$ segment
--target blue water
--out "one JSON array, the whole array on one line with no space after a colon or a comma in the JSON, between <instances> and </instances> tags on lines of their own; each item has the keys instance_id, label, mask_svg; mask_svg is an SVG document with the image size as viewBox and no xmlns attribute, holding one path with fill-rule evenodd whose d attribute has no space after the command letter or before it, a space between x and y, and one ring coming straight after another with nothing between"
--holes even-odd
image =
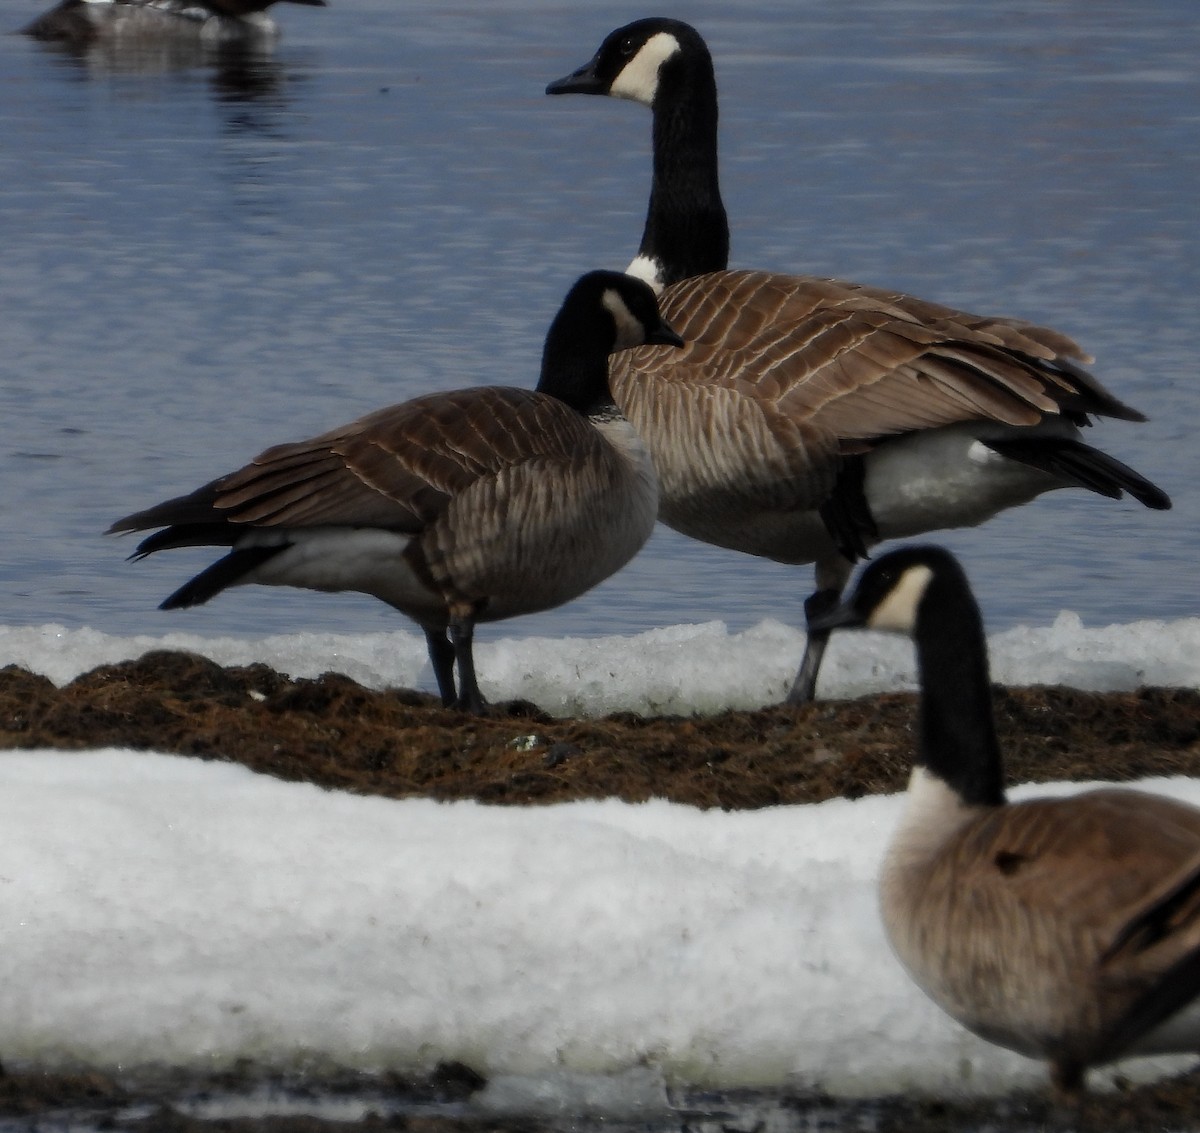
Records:
<instances>
[{"instance_id":1,"label":"blue water","mask_svg":"<svg viewBox=\"0 0 1200 1133\"><path fill-rule=\"evenodd\" d=\"M589 267L624 267L637 247L649 181L649 113L615 100L545 98L544 84L581 64L617 22L648 12L548 0L475 5L389 0L331 0L329 9L278 7L283 37L271 57L236 61L101 56L80 60L13 35L0 37L0 421L0 623L91 626L114 634L184 630L215 634L387 628L397 616L371 599L244 588L195 611L158 613L156 603L212 556L187 551L128 565L132 541L101 536L111 520L233 469L269 443L300 438L429 389L534 381L543 331L571 280ZM1200 614L1194 570L1200 548L1195 344L1200 338L1200 28L1194 0L994 1L985 12L971 0L717 3L678 2L671 12L700 26L715 52L722 95L722 176L734 234L733 262L889 285L971 310L1029 318L1068 331L1098 358L1096 374L1152 422L1100 424L1092 439L1166 488L1177 506L1168 514L1061 491L979 529L943 537L966 558L992 627L1046 622L1068 607L1092 624ZM627 570L569 607L505 624L503 634L595 634L720 618L739 629L770 615L798 624L812 574L695 544L663 529ZM45 5L12 0L2 18L15 29Z\"/></svg>"}]
</instances>

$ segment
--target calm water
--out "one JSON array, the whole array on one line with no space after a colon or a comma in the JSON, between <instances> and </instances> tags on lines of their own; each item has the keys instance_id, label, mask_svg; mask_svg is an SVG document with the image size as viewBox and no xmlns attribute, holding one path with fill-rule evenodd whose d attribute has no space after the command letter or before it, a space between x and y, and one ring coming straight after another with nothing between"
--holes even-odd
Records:
<instances>
[{"instance_id":1,"label":"calm water","mask_svg":"<svg viewBox=\"0 0 1200 1133\"><path fill-rule=\"evenodd\" d=\"M424 391L487 382L532 383L545 327L569 284L583 269L627 264L640 235L649 177L649 113L615 100L545 98L544 84L581 64L616 23L642 12L547 0L497 4L332 0L329 9L282 9L283 39L271 58L248 60L74 59L12 35L0 38L0 338L5 372L0 400L0 621L138 632L270 633L304 629L380 630L397 617L372 599L246 588L197 611L158 613L156 603L211 556L185 552L127 565L132 542L101 537L111 520L233 469L269 443L302 437ZM966 556L993 626L1049 621L1064 606L1094 623L1197 614L1198 498L1196 347L1200 334L1200 28L1194 0L995 1L984 20L972 2L713 2L671 9L700 26L715 51L722 94L723 181L734 232L734 264L834 275L901 288L971 309L1035 319L1074 334L1098 357L1097 375L1152 418L1150 425L1101 424L1093 439L1168 489L1177 507L1166 515L1067 491L947 541ZM662 530L631 568L575 604L490 633L594 634L721 617L739 628L771 615L796 623L812 574L704 547ZM45 5L9 0L2 19L15 29Z\"/></svg>"}]
</instances>

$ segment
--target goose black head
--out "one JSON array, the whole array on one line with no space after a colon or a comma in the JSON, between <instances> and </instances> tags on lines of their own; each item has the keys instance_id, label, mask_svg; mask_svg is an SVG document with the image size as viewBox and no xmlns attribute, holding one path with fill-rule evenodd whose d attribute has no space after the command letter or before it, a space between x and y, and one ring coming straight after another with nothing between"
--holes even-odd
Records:
<instances>
[{"instance_id":1,"label":"goose black head","mask_svg":"<svg viewBox=\"0 0 1200 1133\"><path fill-rule=\"evenodd\" d=\"M948 551L936 546L912 546L891 552L870 563L861 574L852 594L836 608L812 621L810 630L861 627L916 635L926 597L932 593L970 596L969 584L959 563Z\"/></svg>"},{"instance_id":2,"label":"goose black head","mask_svg":"<svg viewBox=\"0 0 1200 1133\"><path fill-rule=\"evenodd\" d=\"M560 311L559 320L571 325L576 335L581 334L584 321L606 326L610 343L609 352L647 345L683 346L683 340L664 320L659 310L657 297L653 289L643 281L625 273L613 271L593 271L582 276L569 291Z\"/></svg>"},{"instance_id":3,"label":"goose black head","mask_svg":"<svg viewBox=\"0 0 1200 1133\"><path fill-rule=\"evenodd\" d=\"M655 17L635 21L609 33L591 61L569 75L549 84L546 89L547 94L583 93L625 98L653 107L660 91L671 84L683 81L688 69L700 66L711 75L712 63L708 49L699 33L692 26L677 20Z\"/></svg>"}]
</instances>

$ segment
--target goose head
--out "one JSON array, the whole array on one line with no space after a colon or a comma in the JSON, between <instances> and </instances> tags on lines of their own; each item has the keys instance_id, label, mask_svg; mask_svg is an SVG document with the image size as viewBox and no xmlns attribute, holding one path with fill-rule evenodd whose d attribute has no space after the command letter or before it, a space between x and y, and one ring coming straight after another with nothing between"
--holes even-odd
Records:
<instances>
[{"instance_id":1,"label":"goose head","mask_svg":"<svg viewBox=\"0 0 1200 1133\"><path fill-rule=\"evenodd\" d=\"M590 61L570 74L547 85L546 94L573 93L603 95L629 99L653 108L663 92L688 84L690 76L697 73L712 75L712 59L702 37L690 25L674 19L655 17L635 21L611 32Z\"/></svg>"},{"instance_id":2,"label":"goose head","mask_svg":"<svg viewBox=\"0 0 1200 1133\"><path fill-rule=\"evenodd\" d=\"M581 276L569 291L548 333L547 341L561 339L577 342L592 336L602 340L603 355L644 345L684 346L683 340L663 318L655 291L642 280L623 272L596 270Z\"/></svg>"},{"instance_id":3,"label":"goose head","mask_svg":"<svg viewBox=\"0 0 1200 1133\"><path fill-rule=\"evenodd\" d=\"M905 634L914 640L921 689L916 763L949 786L964 805L997 806L1005 801L1000 750L996 739L986 642L981 614L962 567L949 552L937 546L915 546L892 551L867 565L848 600L809 624L818 631L853 626Z\"/></svg>"},{"instance_id":4,"label":"goose head","mask_svg":"<svg viewBox=\"0 0 1200 1133\"><path fill-rule=\"evenodd\" d=\"M718 116L717 90L712 58L703 39L693 27L676 19L652 18L635 21L609 33L591 61L571 74L548 85L547 94L594 94L634 100L651 108L653 119L653 179L646 221L637 256L627 270L661 290L689 277L726 269L729 256L729 224L720 193L717 150Z\"/></svg>"},{"instance_id":5,"label":"goose head","mask_svg":"<svg viewBox=\"0 0 1200 1133\"><path fill-rule=\"evenodd\" d=\"M538 391L553 395L584 414L605 413L615 409L608 380L608 358L611 353L644 345L683 346L683 339L663 320L654 290L641 279L616 271L592 271L580 277L566 296L546 335Z\"/></svg>"},{"instance_id":6,"label":"goose head","mask_svg":"<svg viewBox=\"0 0 1200 1133\"><path fill-rule=\"evenodd\" d=\"M936 546L913 546L892 552L870 563L862 573L852 594L839 606L814 621L813 628L826 630L860 627L918 637L950 602L952 608L961 604L964 596L974 604L962 567L948 551Z\"/></svg>"}]
</instances>

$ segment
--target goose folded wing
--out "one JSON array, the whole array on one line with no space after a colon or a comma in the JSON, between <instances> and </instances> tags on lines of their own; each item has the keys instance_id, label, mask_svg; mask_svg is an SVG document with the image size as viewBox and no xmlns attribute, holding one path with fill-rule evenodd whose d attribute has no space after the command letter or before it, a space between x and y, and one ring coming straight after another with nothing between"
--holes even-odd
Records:
<instances>
[{"instance_id":1,"label":"goose folded wing","mask_svg":"<svg viewBox=\"0 0 1200 1133\"><path fill-rule=\"evenodd\" d=\"M663 309L688 343L681 351L642 348L614 360L614 375L629 367L667 382L716 385L775 403L792 419L806 421L853 452L856 443L969 420L1032 426L1046 415L1067 414L1080 421L1090 413L1136 420L1140 415L1111 396L1077 364L1087 358L1073 341L1057 332L1015 320L974 316L901 294L839 281L736 270L697 277L667 289Z\"/></svg>"},{"instance_id":2,"label":"goose folded wing","mask_svg":"<svg viewBox=\"0 0 1200 1133\"><path fill-rule=\"evenodd\" d=\"M1097 790L1066 799L1041 799L998 810L990 823L982 824L974 834L980 876L1020 916L1058 918L1071 925L1070 939L1046 940L1047 946L1079 950L1079 960L1106 962L1115 973L1117 956L1134 954L1128 944L1142 920L1196 871L1200 844L1200 812L1168 798L1126 790Z\"/></svg>"},{"instance_id":3,"label":"goose folded wing","mask_svg":"<svg viewBox=\"0 0 1200 1133\"><path fill-rule=\"evenodd\" d=\"M166 526L208 528L221 525L234 532L239 525L268 527L361 526L416 533L441 514L451 499L479 479L537 455L562 453L595 435L585 422L553 399L525 390L495 386L430 395L377 411L357 421L308 440L272 446L239 470L216 480L191 493L118 521L111 530L126 531ZM172 540L174 546L187 534L180 531Z\"/></svg>"}]
</instances>

